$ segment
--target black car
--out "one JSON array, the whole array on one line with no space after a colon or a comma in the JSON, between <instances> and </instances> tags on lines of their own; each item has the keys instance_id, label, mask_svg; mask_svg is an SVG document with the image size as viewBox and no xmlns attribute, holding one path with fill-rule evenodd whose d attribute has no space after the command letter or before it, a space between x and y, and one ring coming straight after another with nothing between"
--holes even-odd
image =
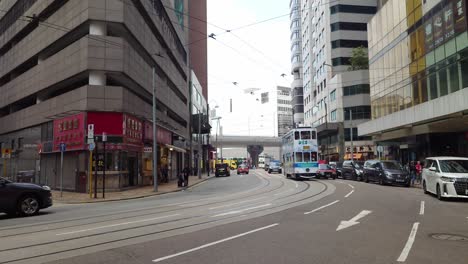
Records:
<instances>
[{"instance_id":1,"label":"black car","mask_svg":"<svg viewBox=\"0 0 468 264\"><path fill-rule=\"evenodd\" d=\"M361 181L363 180L363 162L357 161L352 161L348 160L350 161L344 161L342 166L341 173L341 177L344 179L358 180Z\"/></svg>"},{"instance_id":2,"label":"black car","mask_svg":"<svg viewBox=\"0 0 468 264\"><path fill-rule=\"evenodd\" d=\"M268 169L268 173L276 172L280 174L282 173L282 171L281 164L278 162L270 162Z\"/></svg>"},{"instance_id":3,"label":"black car","mask_svg":"<svg viewBox=\"0 0 468 264\"><path fill-rule=\"evenodd\" d=\"M223 176L230 176L230 166L229 168L228 164L223 163L221 164L216 164L215 167L215 175L216 177Z\"/></svg>"},{"instance_id":4,"label":"black car","mask_svg":"<svg viewBox=\"0 0 468 264\"><path fill-rule=\"evenodd\" d=\"M337 177L342 177L342 172L343 162L334 162L329 164L336 170L336 173Z\"/></svg>"},{"instance_id":5,"label":"black car","mask_svg":"<svg viewBox=\"0 0 468 264\"><path fill-rule=\"evenodd\" d=\"M403 185L409 187L411 179L409 173L396 161L386 161L374 160L370 160L365 162L364 169L364 178L366 182L377 182L382 185L388 184L393 185Z\"/></svg>"},{"instance_id":6,"label":"black car","mask_svg":"<svg viewBox=\"0 0 468 264\"><path fill-rule=\"evenodd\" d=\"M0 177L0 212L12 215L30 216L38 213L40 209L43 209L52 206L52 195L49 187L45 186L40 186L35 184L25 183L16 183Z\"/></svg>"}]
</instances>

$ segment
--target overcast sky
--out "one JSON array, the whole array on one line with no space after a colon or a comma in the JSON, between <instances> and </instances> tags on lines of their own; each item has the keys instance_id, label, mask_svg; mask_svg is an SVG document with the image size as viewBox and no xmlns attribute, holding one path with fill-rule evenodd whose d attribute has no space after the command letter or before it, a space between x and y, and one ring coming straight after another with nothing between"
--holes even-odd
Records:
<instances>
[{"instance_id":1,"label":"overcast sky","mask_svg":"<svg viewBox=\"0 0 468 264\"><path fill-rule=\"evenodd\" d=\"M261 105L256 99L260 99L260 92L271 92L275 90L277 85L290 86L291 81L290 68L289 15L289 0L276 1L266 0L208 0L208 22L213 25L208 25L208 34L215 33L217 40L208 39L208 66L209 100L210 106L219 105L217 115L222 117L221 123L225 135L248 135L250 126L250 135L273 136L274 110L272 104ZM270 18L281 16L281 17L270 21L223 33L223 29L233 29ZM262 89L251 95L242 91L249 88L257 88ZM233 101L233 110L230 114L229 103L231 97ZM280 76L283 73L287 74L286 78ZM232 83L237 82L237 86Z\"/></svg>"}]
</instances>

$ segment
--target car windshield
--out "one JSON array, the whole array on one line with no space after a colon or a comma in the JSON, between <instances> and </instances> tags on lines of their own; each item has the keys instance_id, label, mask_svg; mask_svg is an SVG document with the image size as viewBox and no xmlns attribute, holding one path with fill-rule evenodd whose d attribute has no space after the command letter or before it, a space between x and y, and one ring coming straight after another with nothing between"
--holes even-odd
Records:
<instances>
[{"instance_id":1,"label":"car windshield","mask_svg":"<svg viewBox=\"0 0 468 264\"><path fill-rule=\"evenodd\" d=\"M279 163L275 162L271 162L270 165L270 167L274 167L279 166Z\"/></svg>"},{"instance_id":2,"label":"car windshield","mask_svg":"<svg viewBox=\"0 0 468 264\"><path fill-rule=\"evenodd\" d=\"M354 167L359 168L360 168L364 165L363 164L359 162L355 162L354 165Z\"/></svg>"},{"instance_id":3,"label":"car windshield","mask_svg":"<svg viewBox=\"0 0 468 264\"><path fill-rule=\"evenodd\" d=\"M319 164L319 169L324 170L332 169L332 167L330 165L326 164Z\"/></svg>"},{"instance_id":4,"label":"car windshield","mask_svg":"<svg viewBox=\"0 0 468 264\"><path fill-rule=\"evenodd\" d=\"M384 169L395 170L400 170L402 169L400 165L401 164L399 164L395 162L382 162L382 166Z\"/></svg>"},{"instance_id":5,"label":"car windshield","mask_svg":"<svg viewBox=\"0 0 468 264\"><path fill-rule=\"evenodd\" d=\"M216 164L216 168L226 168L227 166L227 164Z\"/></svg>"},{"instance_id":6,"label":"car windshield","mask_svg":"<svg viewBox=\"0 0 468 264\"><path fill-rule=\"evenodd\" d=\"M440 160L439 162L441 171L447 173L468 173L468 160Z\"/></svg>"}]
</instances>

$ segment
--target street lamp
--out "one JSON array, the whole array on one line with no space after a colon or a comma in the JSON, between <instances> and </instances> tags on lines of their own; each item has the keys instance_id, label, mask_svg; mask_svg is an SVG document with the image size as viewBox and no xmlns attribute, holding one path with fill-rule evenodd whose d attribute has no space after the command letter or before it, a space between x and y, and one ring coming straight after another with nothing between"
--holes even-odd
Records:
<instances>
[{"instance_id":1,"label":"street lamp","mask_svg":"<svg viewBox=\"0 0 468 264\"><path fill-rule=\"evenodd\" d=\"M219 124L222 117L215 117L210 120L215 120L217 121L216 134L215 138L216 152L216 163L218 159L218 134Z\"/></svg>"},{"instance_id":2,"label":"street lamp","mask_svg":"<svg viewBox=\"0 0 468 264\"><path fill-rule=\"evenodd\" d=\"M156 69L154 65L152 68L152 101L153 105L152 109L153 129L153 147L152 151L153 157L152 167L153 173L153 178L154 192L158 192L157 171L157 124L156 126L157 113L156 111L157 107L156 102L157 104L156 95L156 86L155 82L156 74ZM159 53L155 53L151 55L153 55L160 58L165 58Z\"/></svg>"},{"instance_id":3,"label":"street lamp","mask_svg":"<svg viewBox=\"0 0 468 264\"><path fill-rule=\"evenodd\" d=\"M352 114L352 110L350 109L348 110L350 114L350 124L351 126L350 131L350 135L351 139L350 140L351 146L350 151L351 157L351 161L354 161L353 146L353 126L352 121L353 123ZM346 110L344 110L344 113L346 113Z\"/></svg>"}]
</instances>

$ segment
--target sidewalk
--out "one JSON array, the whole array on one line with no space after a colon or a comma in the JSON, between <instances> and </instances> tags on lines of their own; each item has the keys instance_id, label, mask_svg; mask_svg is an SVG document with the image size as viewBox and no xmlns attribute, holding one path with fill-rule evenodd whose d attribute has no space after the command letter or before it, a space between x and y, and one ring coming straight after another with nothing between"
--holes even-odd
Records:
<instances>
[{"instance_id":1,"label":"sidewalk","mask_svg":"<svg viewBox=\"0 0 468 264\"><path fill-rule=\"evenodd\" d=\"M180 191L186 189L177 186L177 180L167 183L163 183L158 186L158 192L155 193L153 190L153 186L148 186L138 187L122 191L116 192L105 192L105 199L102 199L102 195L101 190L98 190L98 199L90 198L89 193L63 192L63 197L60 197L60 190L52 190L52 194L54 203L59 204L70 204L91 203L113 201L125 200L134 199L158 195L174 192ZM210 174L209 178L205 173L200 180L197 176L189 176L189 186L186 188L189 188L202 182L207 180L214 176Z\"/></svg>"}]
</instances>

